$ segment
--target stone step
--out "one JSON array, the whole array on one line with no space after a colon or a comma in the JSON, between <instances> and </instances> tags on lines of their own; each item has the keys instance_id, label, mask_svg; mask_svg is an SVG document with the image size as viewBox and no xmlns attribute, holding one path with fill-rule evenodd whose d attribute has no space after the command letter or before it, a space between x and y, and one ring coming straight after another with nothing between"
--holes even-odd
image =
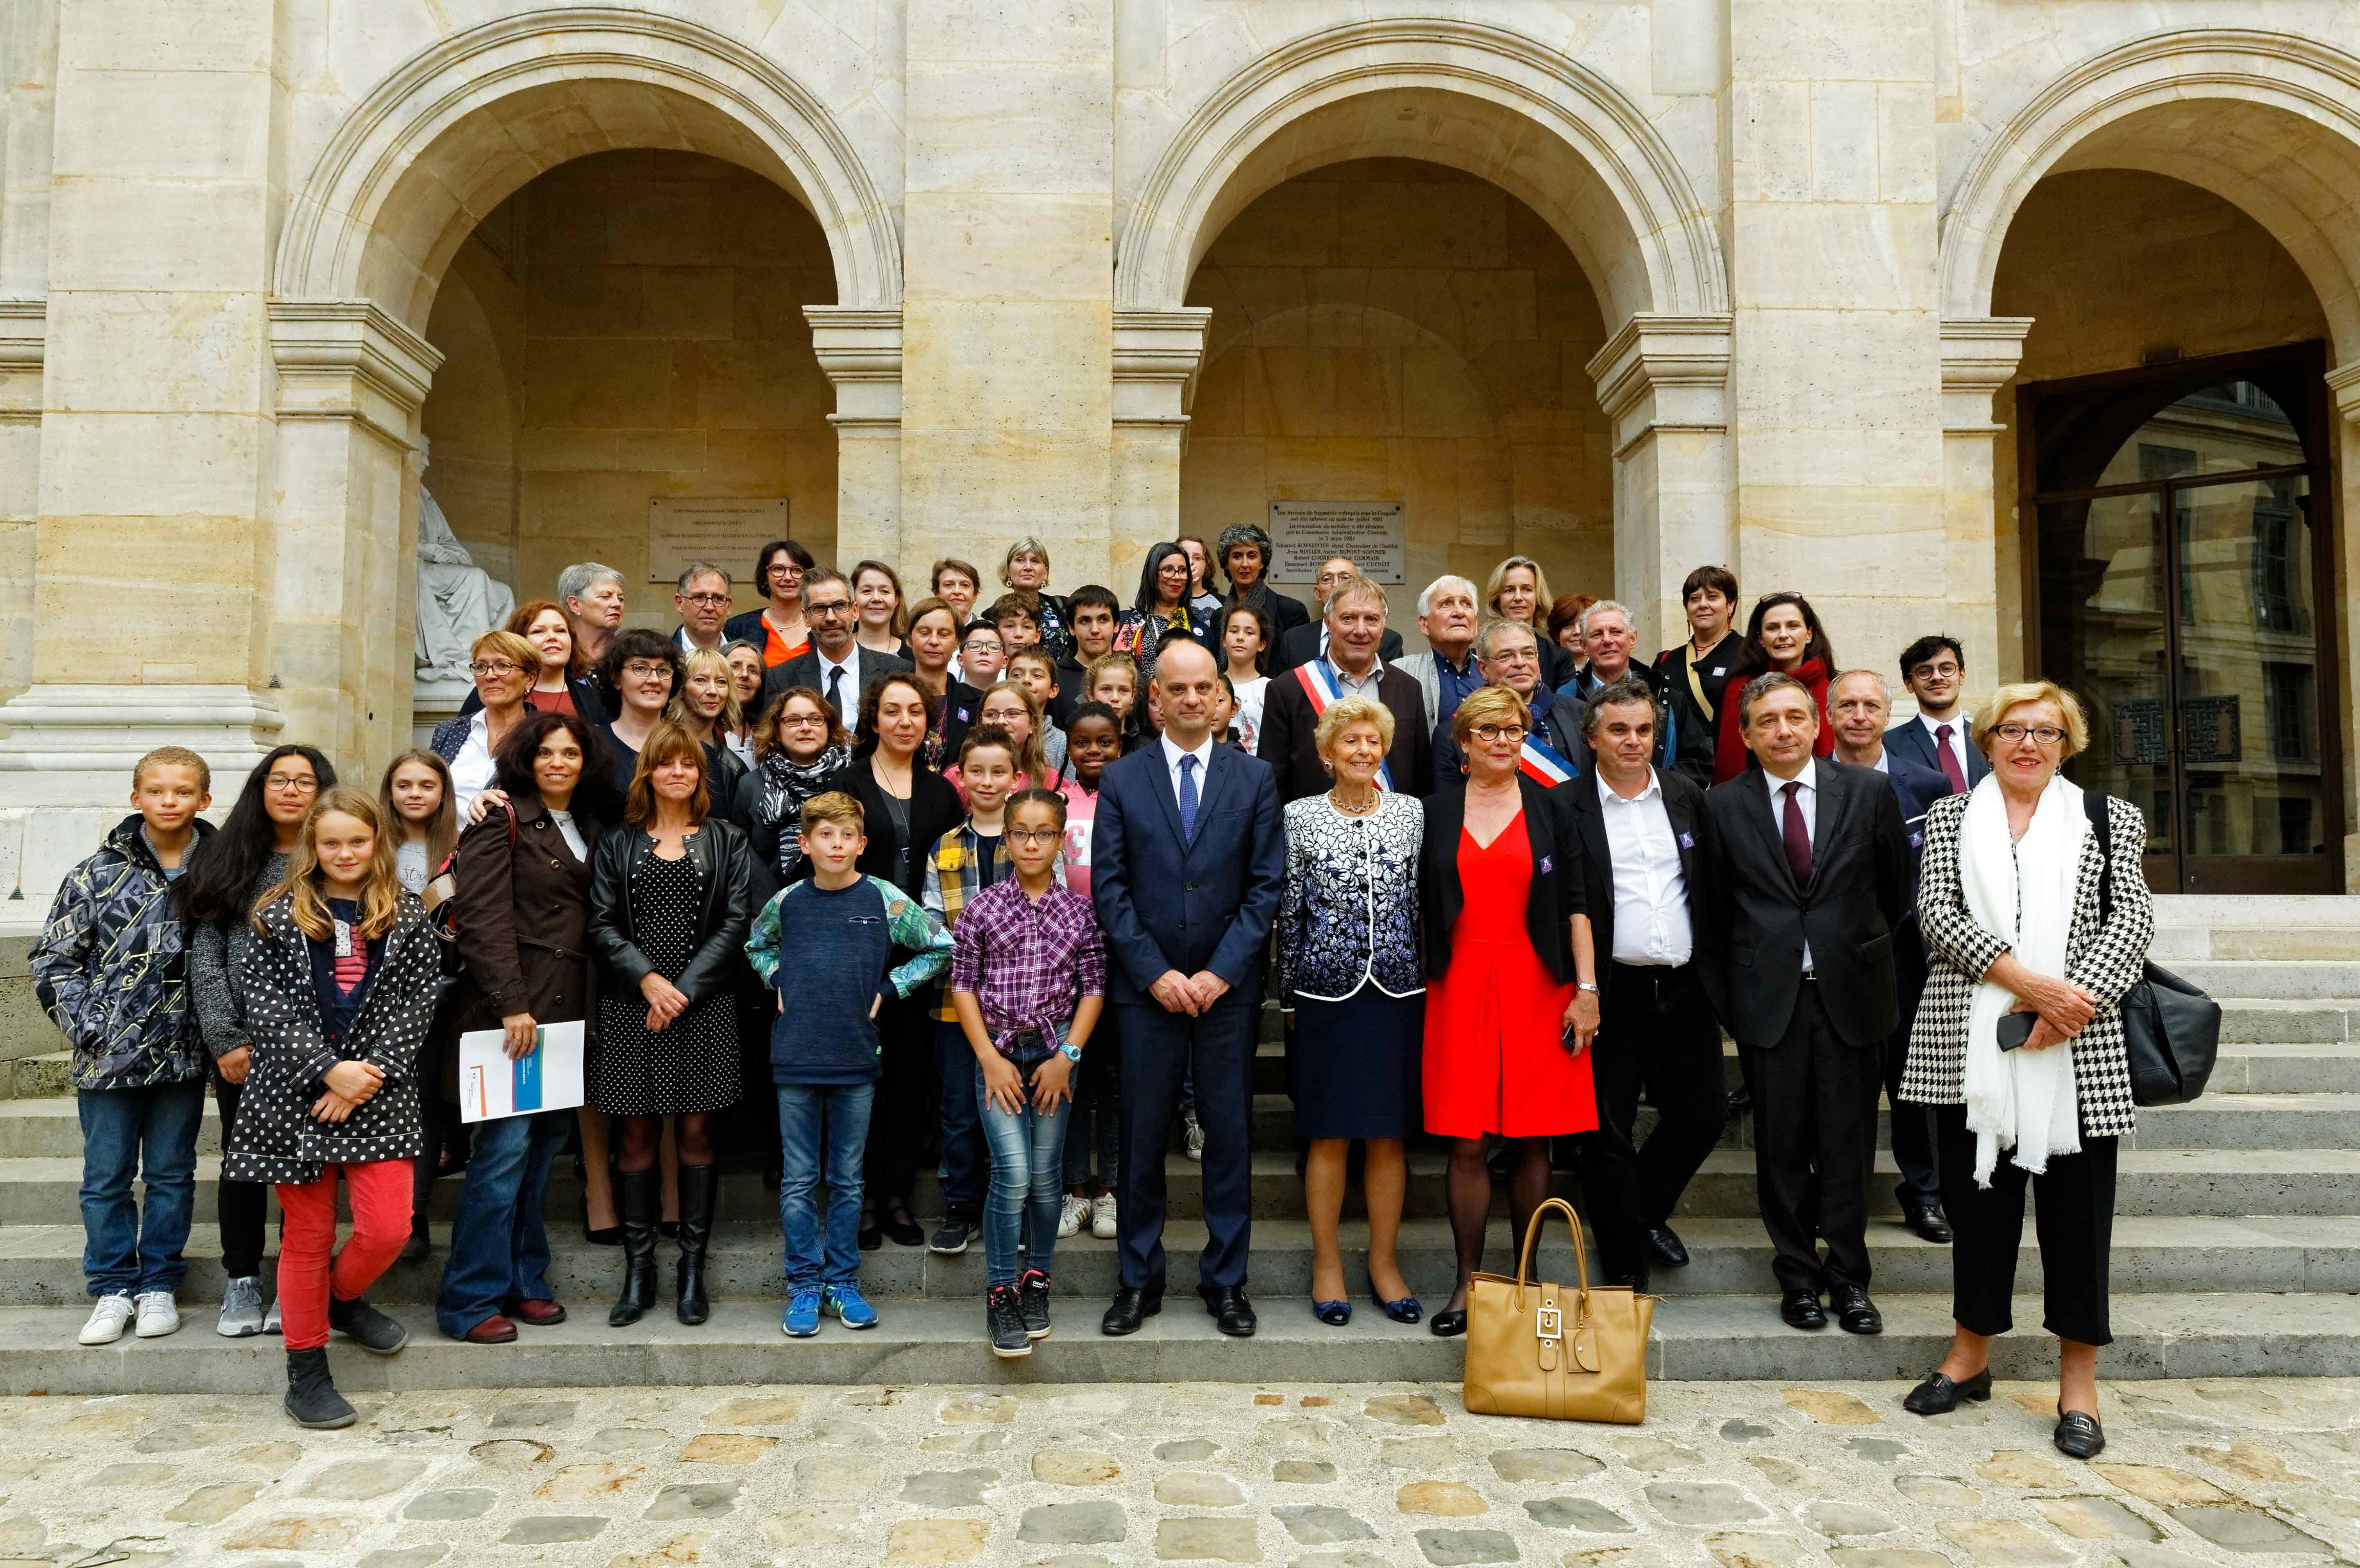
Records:
<instances>
[{"instance_id":1,"label":"stone step","mask_svg":"<svg viewBox=\"0 0 2360 1568\"><path fill-rule=\"evenodd\" d=\"M391 1312L413 1334L401 1355L377 1358L338 1341L329 1352L337 1384L348 1393L460 1388L604 1388L656 1385L868 1385L1189 1381L1331 1384L1459 1379L1465 1346L1363 1309L1340 1330L1316 1322L1303 1302L1262 1295L1260 1333L1246 1340L1222 1338L1184 1283L1137 1334L1112 1339L1097 1333L1099 1301L1060 1302L1054 1332L1023 1360L998 1361L983 1343L978 1302L885 1301L876 1328L854 1333L827 1319L816 1338L790 1342L780 1334L775 1302L718 1301L707 1324L684 1328L666 1314L618 1331L587 1311L554 1329L527 1329L512 1346L473 1347L442 1338L425 1308L396 1303ZM1672 1298L1655 1312L1648 1357L1652 1377L1687 1381L1918 1378L1938 1363L1950 1338L1950 1295L1885 1295L1885 1334L1872 1337L1786 1329L1768 1300L1737 1297ZM2360 1320L2337 1298L2241 1293L2119 1299L2102 1368L2108 1380L2259 1375L2360 1375ZM284 1357L275 1338L223 1342L193 1313L169 1337L82 1348L73 1340L86 1309L78 1306L0 1308L0 1394L274 1393L284 1388ZM2003 1379L2054 1380L2054 1344L2028 1327L1994 1345L1993 1371ZM2039 1323L2038 1298L2016 1303L2019 1324Z\"/></svg>"},{"instance_id":2,"label":"stone step","mask_svg":"<svg viewBox=\"0 0 2360 1568\"><path fill-rule=\"evenodd\" d=\"M2331 1149L2360 1147L2360 1094L2256 1094L2209 1095L2187 1105L2141 1109L2136 1130L2125 1146L2143 1149Z\"/></svg>"},{"instance_id":3,"label":"stone step","mask_svg":"<svg viewBox=\"0 0 2360 1568\"><path fill-rule=\"evenodd\" d=\"M2360 1217L2254 1219L2121 1219L2115 1230L2112 1279L2115 1297L2231 1290L2339 1293L2360 1290ZM1776 1295L1770 1245L1760 1225L1747 1218L1680 1221L1692 1262L1683 1269L1656 1269L1652 1287L1661 1295ZM82 1232L77 1225L0 1229L0 1306L61 1305L83 1299ZM979 1301L986 1280L984 1251L980 1240L953 1258L889 1245L862 1259L863 1288L879 1297ZM717 1226L708 1265L709 1289L716 1299L782 1299L781 1234L775 1222ZM1951 1254L1888 1221L1871 1225L1869 1239L1878 1287L1901 1293L1939 1292L1951 1288ZM1308 1297L1312 1247L1306 1221L1258 1221L1251 1229L1252 1282L1256 1291L1280 1301ZM575 1231L552 1236L552 1284L561 1301L602 1313L620 1284L620 1249L589 1246ZM1406 1221L1400 1240L1400 1265L1414 1291L1434 1301L1447 1296L1456 1268L1449 1224L1439 1218ZM1102 1300L1117 1287L1116 1243L1085 1234L1058 1243L1054 1271L1061 1291ZM431 1258L395 1265L370 1292L382 1302L430 1302L442 1275L448 1225L437 1224ZM183 1301L217 1304L223 1289L217 1236L204 1226L191 1239ZM1201 1222L1175 1221L1164 1237L1174 1274L1187 1274L1206 1238ZM1348 1221L1339 1236L1348 1284L1365 1303L1365 1225ZM1535 1277L1571 1280L1577 1270L1561 1230L1544 1236ZM1515 1246L1507 1222L1495 1220L1487 1245L1487 1268L1513 1273ZM2041 1276L2037 1244L2027 1233L2017 1273L2022 1289L2038 1290ZM669 1288L676 1244L659 1243L660 1273Z\"/></svg>"},{"instance_id":4,"label":"stone step","mask_svg":"<svg viewBox=\"0 0 2360 1568\"><path fill-rule=\"evenodd\" d=\"M2267 999L2344 1000L2360 996L2360 932L2345 931L2342 953L2335 957L2270 959L2185 959L2175 962L2158 957L2155 961L2220 999Z\"/></svg>"},{"instance_id":5,"label":"stone step","mask_svg":"<svg viewBox=\"0 0 2360 1568\"><path fill-rule=\"evenodd\" d=\"M2223 1042L2214 1072L2207 1085L2207 1094L2360 1093L2360 1042L2349 1041L2247 1043Z\"/></svg>"},{"instance_id":6,"label":"stone step","mask_svg":"<svg viewBox=\"0 0 2360 1568\"><path fill-rule=\"evenodd\" d=\"M2360 1004L2339 1001L2221 997L2223 1039L2262 1043L2312 1043L2360 1041L2360 1028L2355 1028L2355 1018L2360 1018Z\"/></svg>"}]
</instances>

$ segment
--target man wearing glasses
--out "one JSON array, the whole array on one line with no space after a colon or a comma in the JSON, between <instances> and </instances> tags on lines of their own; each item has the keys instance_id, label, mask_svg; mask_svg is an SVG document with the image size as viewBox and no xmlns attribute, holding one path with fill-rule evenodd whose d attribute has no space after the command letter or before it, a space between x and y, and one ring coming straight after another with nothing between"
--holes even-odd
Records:
<instances>
[{"instance_id":1,"label":"man wearing glasses","mask_svg":"<svg viewBox=\"0 0 2360 1568\"><path fill-rule=\"evenodd\" d=\"M762 697L765 705L781 691L797 684L817 690L835 707L840 721L852 729L858 720L862 696L869 685L890 671L911 670L907 659L859 646L857 640L858 619L849 583L841 573L817 567L803 576L802 608L813 642L807 652L767 670Z\"/></svg>"},{"instance_id":2,"label":"man wearing glasses","mask_svg":"<svg viewBox=\"0 0 2360 1568\"><path fill-rule=\"evenodd\" d=\"M731 578L726 570L699 561L689 566L678 578L673 602L682 621L673 637L683 654L700 650L718 652L724 640L724 626L729 618L733 601Z\"/></svg>"},{"instance_id":3,"label":"man wearing glasses","mask_svg":"<svg viewBox=\"0 0 2360 1568\"><path fill-rule=\"evenodd\" d=\"M1887 748L1908 761L1943 774L1950 781L1951 792L1964 792L1991 770L1983 751L1969 741L1967 715L1962 710L1963 655L1960 642L1945 634L1933 634L1919 638L1904 650L1899 661L1902 679L1918 703L1918 716L1891 728L1884 736Z\"/></svg>"},{"instance_id":4,"label":"man wearing glasses","mask_svg":"<svg viewBox=\"0 0 2360 1568\"><path fill-rule=\"evenodd\" d=\"M1283 633L1273 659L1273 674L1282 673L1328 655L1329 637L1325 607L1334 589L1361 574L1351 559L1337 555L1323 562L1314 587L1316 603L1310 622ZM1388 665L1403 658L1404 646L1399 632L1389 628L1383 631L1378 648L1378 659Z\"/></svg>"}]
</instances>

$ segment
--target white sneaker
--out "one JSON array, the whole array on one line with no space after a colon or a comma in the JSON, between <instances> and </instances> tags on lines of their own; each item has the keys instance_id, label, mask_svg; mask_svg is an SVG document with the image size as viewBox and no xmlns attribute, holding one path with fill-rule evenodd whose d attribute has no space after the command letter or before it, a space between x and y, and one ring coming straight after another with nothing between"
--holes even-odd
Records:
<instances>
[{"instance_id":1,"label":"white sneaker","mask_svg":"<svg viewBox=\"0 0 2360 1568\"><path fill-rule=\"evenodd\" d=\"M266 1334L277 1335L282 1334L279 1301L274 1297L262 1322L261 1332Z\"/></svg>"},{"instance_id":2,"label":"white sneaker","mask_svg":"<svg viewBox=\"0 0 2360 1568\"><path fill-rule=\"evenodd\" d=\"M258 1278L250 1276L228 1279L216 1332L224 1337L248 1337L261 1334L264 1315Z\"/></svg>"},{"instance_id":3,"label":"white sneaker","mask_svg":"<svg viewBox=\"0 0 2360 1568\"><path fill-rule=\"evenodd\" d=\"M118 1341L135 1312L134 1300L126 1293L111 1293L97 1298L88 1319L77 1336L82 1345L96 1345L109 1344Z\"/></svg>"},{"instance_id":4,"label":"white sneaker","mask_svg":"<svg viewBox=\"0 0 2360 1568\"><path fill-rule=\"evenodd\" d=\"M1118 1204L1115 1195L1111 1192L1099 1194L1090 1204L1092 1235L1101 1239L1114 1239L1119 1234Z\"/></svg>"},{"instance_id":5,"label":"white sneaker","mask_svg":"<svg viewBox=\"0 0 2360 1568\"><path fill-rule=\"evenodd\" d=\"M1089 1199L1069 1192L1064 1198L1057 1235L1060 1239L1071 1238L1078 1235L1085 1221L1089 1217L1092 1206Z\"/></svg>"},{"instance_id":6,"label":"white sneaker","mask_svg":"<svg viewBox=\"0 0 2360 1568\"><path fill-rule=\"evenodd\" d=\"M158 1290L140 1293L136 1299L137 1317L135 1331L138 1337L160 1337L177 1332L182 1322L172 1292Z\"/></svg>"},{"instance_id":7,"label":"white sneaker","mask_svg":"<svg viewBox=\"0 0 2360 1568\"><path fill-rule=\"evenodd\" d=\"M1185 1156L1191 1160L1201 1161L1204 1154L1205 1136L1194 1107L1189 1105L1183 1110Z\"/></svg>"}]
</instances>

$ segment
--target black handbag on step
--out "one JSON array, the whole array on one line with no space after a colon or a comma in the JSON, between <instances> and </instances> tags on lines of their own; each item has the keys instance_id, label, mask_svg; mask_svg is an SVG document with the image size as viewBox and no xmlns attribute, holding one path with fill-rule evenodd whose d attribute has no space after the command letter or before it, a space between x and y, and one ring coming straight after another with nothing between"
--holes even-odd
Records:
<instances>
[{"instance_id":1,"label":"black handbag on step","mask_svg":"<svg viewBox=\"0 0 2360 1568\"><path fill-rule=\"evenodd\" d=\"M2122 996L2121 1007L2126 1055L2135 1104L2143 1107L2184 1104L2202 1095L2217 1062L2222 1013L2221 1006L2200 988L2150 962L2145 962L2141 977ZM2099 888L2102 922L2110 919L2113 908L2111 822L2106 796L2100 790L2084 789L2084 806L2105 866Z\"/></svg>"}]
</instances>

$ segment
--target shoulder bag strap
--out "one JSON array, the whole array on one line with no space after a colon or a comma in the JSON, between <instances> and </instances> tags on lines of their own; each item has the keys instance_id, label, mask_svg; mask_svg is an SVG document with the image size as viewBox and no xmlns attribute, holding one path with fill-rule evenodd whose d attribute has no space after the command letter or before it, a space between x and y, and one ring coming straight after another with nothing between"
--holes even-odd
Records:
<instances>
[{"instance_id":1,"label":"shoulder bag strap","mask_svg":"<svg viewBox=\"0 0 2360 1568\"><path fill-rule=\"evenodd\" d=\"M2083 793L2084 811L2102 855L2102 872L2099 891L2102 925L2110 920L2113 908L2111 840L2111 820L2107 796L2101 790L2084 789Z\"/></svg>"}]
</instances>

